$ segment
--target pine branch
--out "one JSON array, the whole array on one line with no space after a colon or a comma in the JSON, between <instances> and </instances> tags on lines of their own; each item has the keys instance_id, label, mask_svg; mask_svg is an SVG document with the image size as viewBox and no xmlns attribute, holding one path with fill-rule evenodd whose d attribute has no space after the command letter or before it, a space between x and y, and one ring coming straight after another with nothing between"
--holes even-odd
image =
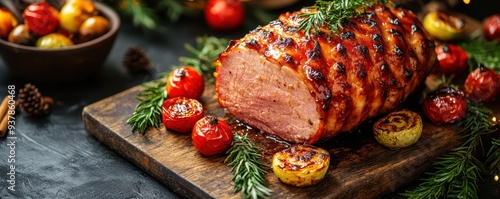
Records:
<instances>
[{"instance_id":1,"label":"pine branch","mask_svg":"<svg viewBox=\"0 0 500 199\"><path fill-rule=\"evenodd\" d=\"M489 118L491 111L474 102L468 101L468 113L467 117L461 124L463 130L459 133L464 135L465 142L460 147L453 149L442 157L438 157L435 163L433 164L434 172L426 173L427 178L422 179L423 182L413 189L401 194L409 198L478 198L477 192L478 188L477 181L481 174L481 169L483 165L474 155L475 151L481 147L482 149L481 136L487 134L492 133Z\"/></svg>"},{"instance_id":2,"label":"pine branch","mask_svg":"<svg viewBox=\"0 0 500 199\"><path fill-rule=\"evenodd\" d=\"M273 191L266 187L265 175L267 172L260 167L265 166L260 160L261 155L257 146L252 143L247 137L247 135L234 134L233 146L227 151L228 155L224 162L230 162L229 165L233 174L234 188L234 192L241 192L243 198L250 198L254 199L261 198L270 198L272 192Z\"/></svg>"},{"instance_id":3,"label":"pine branch","mask_svg":"<svg viewBox=\"0 0 500 199\"><path fill-rule=\"evenodd\" d=\"M480 38L478 38L473 40L461 43L460 46L463 50L467 52L469 59L469 66L474 67L479 65L477 64L482 64L486 67L491 68L500 73L500 46L498 42L488 42ZM472 67L471 70L472 72Z\"/></svg>"}]
</instances>

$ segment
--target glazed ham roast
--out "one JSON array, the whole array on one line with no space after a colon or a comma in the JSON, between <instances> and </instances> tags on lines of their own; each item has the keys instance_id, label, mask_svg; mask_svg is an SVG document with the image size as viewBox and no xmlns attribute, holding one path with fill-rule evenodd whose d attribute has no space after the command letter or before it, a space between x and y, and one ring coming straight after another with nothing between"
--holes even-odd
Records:
<instances>
[{"instance_id":1,"label":"glazed ham roast","mask_svg":"<svg viewBox=\"0 0 500 199\"><path fill-rule=\"evenodd\" d=\"M366 14L346 21L342 29L332 34L327 27L322 27L319 31L308 36L298 28L302 12L314 12L314 10L303 10L291 13L284 13L276 20L265 26L256 28L241 39L232 41L226 50L220 56L216 67L216 91L220 105L236 118L245 123L287 141L297 143L313 143L323 138L328 138L343 132L349 132L367 119L394 110L413 92L435 65L436 59L433 42L414 13L401 8L395 8L379 4L365 10Z\"/></svg>"}]
</instances>

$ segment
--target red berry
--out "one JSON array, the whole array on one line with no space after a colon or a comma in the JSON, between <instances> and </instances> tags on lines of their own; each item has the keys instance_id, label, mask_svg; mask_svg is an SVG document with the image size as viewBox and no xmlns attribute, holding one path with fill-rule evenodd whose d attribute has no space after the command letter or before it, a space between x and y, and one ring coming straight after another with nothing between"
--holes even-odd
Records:
<instances>
[{"instance_id":1,"label":"red berry","mask_svg":"<svg viewBox=\"0 0 500 199\"><path fill-rule=\"evenodd\" d=\"M442 124L453 123L462 119L465 117L467 109L467 103L465 94L461 91L451 87L442 87L428 95L424 101L423 105L423 109L425 114L430 121L438 125Z\"/></svg>"}]
</instances>

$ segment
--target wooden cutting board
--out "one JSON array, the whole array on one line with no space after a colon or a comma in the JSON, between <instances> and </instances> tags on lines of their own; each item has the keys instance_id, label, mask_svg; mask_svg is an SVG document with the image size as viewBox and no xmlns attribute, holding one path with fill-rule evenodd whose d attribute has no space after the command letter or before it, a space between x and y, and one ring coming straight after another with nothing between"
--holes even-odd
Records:
<instances>
[{"instance_id":1,"label":"wooden cutting board","mask_svg":"<svg viewBox=\"0 0 500 199\"><path fill-rule=\"evenodd\" d=\"M456 125L438 126L431 124L424 119L424 129L420 140L415 144L409 147L401 149L388 149L377 143L372 136L371 123L367 122L357 130L317 144L331 153L331 163L325 179L315 186L300 188L293 187L282 184L270 169L266 177L269 187L274 191L273 198L376 198L394 191L399 187L414 180L428 169L434 158L459 145L460 143ZM207 157L200 154L192 145L190 135L169 132L164 128L151 128L143 135L131 132L131 126L126 124L126 120L131 116L137 103L135 96L142 87L138 86L87 106L83 110L83 121L87 131L121 155L185 198L240 198L240 193L233 193L233 185L230 167L223 163L225 156ZM230 121L230 116L218 104L214 93L213 86L208 86L201 101L206 109L205 113L222 117ZM285 145L275 143L257 131L250 131L252 139L265 140L260 142L259 146L265 149L265 161L269 160L274 152ZM419 111L419 105L414 103L406 107Z\"/></svg>"}]
</instances>

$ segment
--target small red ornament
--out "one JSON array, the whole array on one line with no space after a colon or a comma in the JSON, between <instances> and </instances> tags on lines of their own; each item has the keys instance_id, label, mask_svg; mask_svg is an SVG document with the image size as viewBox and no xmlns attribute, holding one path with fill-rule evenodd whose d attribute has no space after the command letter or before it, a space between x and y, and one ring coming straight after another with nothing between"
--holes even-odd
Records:
<instances>
[{"instance_id":1,"label":"small red ornament","mask_svg":"<svg viewBox=\"0 0 500 199\"><path fill-rule=\"evenodd\" d=\"M30 30L39 36L43 36L53 32L59 27L59 15L58 11L46 2L39 3L31 4L27 6L23 13L23 16L25 20L25 24L27 24Z\"/></svg>"},{"instance_id":2,"label":"small red ornament","mask_svg":"<svg viewBox=\"0 0 500 199\"><path fill-rule=\"evenodd\" d=\"M500 93L500 75L495 72L495 70L489 68L483 67L479 67L472 71L468 76L465 82L464 88L465 92L470 99L479 102L479 101L486 102L491 102L495 100L497 95Z\"/></svg>"},{"instance_id":3,"label":"small red ornament","mask_svg":"<svg viewBox=\"0 0 500 199\"><path fill-rule=\"evenodd\" d=\"M224 153L228 150L231 145L233 138L233 134L230 126L224 121L220 120L213 116L207 116L197 121L192 131L191 135L193 144L196 149L204 155L209 156Z\"/></svg>"},{"instance_id":4,"label":"small red ornament","mask_svg":"<svg viewBox=\"0 0 500 199\"><path fill-rule=\"evenodd\" d=\"M467 103L465 94L461 91L457 89L450 87L441 87L432 93L428 95L424 101L423 105L423 109L425 114L430 121L437 125L453 123L458 121L464 118L466 114L467 108Z\"/></svg>"},{"instance_id":5,"label":"small red ornament","mask_svg":"<svg viewBox=\"0 0 500 199\"><path fill-rule=\"evenodd\" d=\"M496 14L486 18L483 24L483 33L487 40L492 41L500 41L500 14Z\"/></svg>"},{"instance_id":6,"label":"small red ornament","mask_svg":"<svg viewBox=\"0 0 500 199\"><path fill-rule=\"evenodd\" d=\"M457 75L462 73L466 71L466 67L468 63L468 56L466 52L459 46L451 44L444 44L436 47L435 49L439 63L438 69L441 74L448 75Z\"/></svg>"}]
</instances>

